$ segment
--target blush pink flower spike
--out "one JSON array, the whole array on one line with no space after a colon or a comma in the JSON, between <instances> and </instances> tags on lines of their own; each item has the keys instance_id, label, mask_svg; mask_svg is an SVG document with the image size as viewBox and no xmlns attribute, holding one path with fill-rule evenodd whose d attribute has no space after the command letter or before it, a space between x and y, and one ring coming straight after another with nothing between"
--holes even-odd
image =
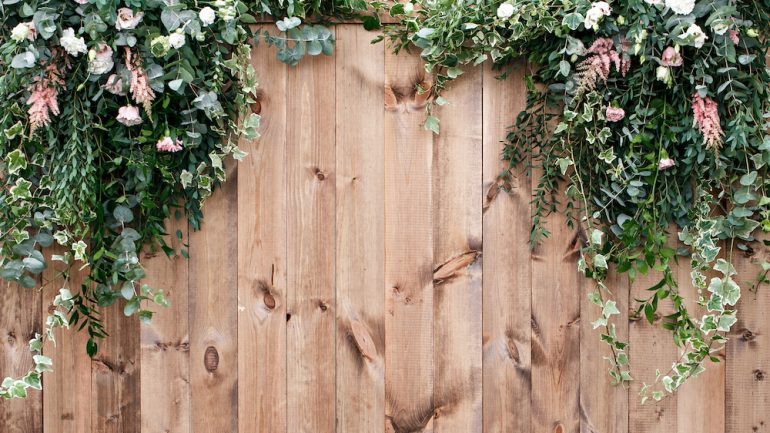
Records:
<instances>
[{"instance_id":1,"label":"blush pink flower spike","mask_svg":"<svg viewBox=\"0 0 770 433\"><path fill-rule=\"evenodd\" d=\"M702 98L696 92L693 96L692 106L694 118L694 127L697 127L699 131L703 136L707 149L718 151L722 143L723 131L720 124L720 120L718 112L718 107L715 101L708 97Z\"/></svg>"}]
</instances>

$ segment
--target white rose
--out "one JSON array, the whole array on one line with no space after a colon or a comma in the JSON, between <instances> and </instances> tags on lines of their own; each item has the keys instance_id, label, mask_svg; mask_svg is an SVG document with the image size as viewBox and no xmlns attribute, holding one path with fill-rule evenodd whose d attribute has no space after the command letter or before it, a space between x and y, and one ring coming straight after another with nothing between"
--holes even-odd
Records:
<instances>
[{"instance_id":1,"label":"white rose","mask_svg":"<svg viewBox=\"0 0 770 433\"><path fill-rule=\"evenodd\" d=\"M60 44L65 50L66 52L76 58L79 54L87 52L87 48L85 43L83 37L75 37L74 29L69 28L62 31L62 35L59 40Z\"/></svg>"},{"instance_id":2,"label":"white rose","mask_svg":"<svg viewBox=\"0 0 770 433\"><path fill-rule=\"evenodd\" d=\"M651 5L657 6L662 5L664 1L662 0L645 0L645 2Z\"/></svg>"},{"instance_id":3,"label":"white rose","mask_svg":"<svg viewBox=\"0 0 770 433\"><path fill-rule=\"evenodd\" d=\"M690 14L693 10L695 6L695 0L665 0L665 5L669 8L675 13L681 15L686 15Z\"/></svg>"},{"instance_id":4,"label":"white rose","mask_svg":"<svg viewBox=\"0 0 770 433\"><path fill-rule=\"evenodd\" d=\"M178 49L185 45L185 35L182 33L176 32L172 34L170 34L168 39L169 43L174 49Z\"/></svg>"},{"instance_id":5,"label":"white rose","mask_svg":"<svg viewBox=\"0 0 770 433\"><path fill-rule=\"evenodd\" d=\"M680 41L684 44L687 44L700 49L708 38L701 28L696 24L691 24L687 31L679 36Z\"/></svg>"},{"instance_id":6,"label":"white rose","mask_svg":"<svg viewBox=\"0 0 770 433\"><path fill-rule=\"evenodd\" d=\"M25 23L20 23L12 29L11 34L11 39L17 42L21 42L26 39L29 35L30 31L29 26Z\"/></svg>"},{"instance_id":7,"label":"white rose","mask_svg":"<svg viewBox=\"0 0 770 433\"><path fill-rule=\"evenodd\" d=\"M115 26L117 30L129 30L133 29L142 21L144 13L142 12L138 12L135 14L131 9L127 8L120 8L117 12L117 17Z\"/></svg>"},{"instance_id":8,"label":"white rose","mask_svg":"<svg viewBox=\"0 0 770 433\"><path fill-rule=\"evenodd\" d=\"M587 11L585 16L584 25L586 29L596 29L599 23L604 16L609 16L612 10L608 3L603 1L592 3L591 8Z\"/></svg>"},{"instance_id":9,"label":"white rose","mask_svg":"<svg viewBox=\"0 0 770 433\"><path fill-rule=\"evenodd\" d=\"M88 72L93 74L100 75L108 72L114 67L113 55L113 51L110 46L103 42L99 42L97 49L92 49L89 53L89 58L90 60L88 68Z\"/></svg>"},{"instance_id":10,"label":"white rose","mask_svg":"<svg viewBox=\"0 0 770 433\"><path fill-rule=\"evenodd\" d=\"M199 14L199 18L203 26L208 26L214 23L216 19L215 11L211 8L207 6L200 10Z\"/></svg>"},{"instance_id":11,"label":"white rose","mask_svg":"<svg viewBox=\"0 0 770 433\"><path fill-rule=\"evenodd\" d=\"M506 19L510 18L513 14L514 12L514 8L512 4L508 3L503 3L498 7L497 12L497 16L502 19Z\"/></svg>"},{"instance_id":12,"label":"white rose","mask_svg":"<svg viewBox=\"0 0 770 433\"><path fill-rule=\"evenodd\" d=\"M671 81L671 73L669 68L664 66L658 66L656 70L656 76L657 80L661 81L667 84Z\"/></svg>"}]
</instances>

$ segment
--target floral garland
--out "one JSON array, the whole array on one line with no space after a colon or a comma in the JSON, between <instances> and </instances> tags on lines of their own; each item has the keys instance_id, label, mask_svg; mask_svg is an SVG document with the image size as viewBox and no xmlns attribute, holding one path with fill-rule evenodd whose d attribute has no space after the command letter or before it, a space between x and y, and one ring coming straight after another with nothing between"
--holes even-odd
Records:
<instances>
[{"instance_id":1,"label":"floral garland","mask_svg":"<svg viewBox=\"0 0 770 433\"><path fill-rule=\"evenodd\" d=\"M321 25L302 25L302 20L312 15L346 16L365 11L368 3L362 0L311 1L307 0L261 0L248 4L238 0L34 0L4 0L0 6L0 260L0 277L29 289L40 286L42 272L54 261L63 262L67 270L56 275L65 281L46 320L44 331L29 342L35 366L21 378L7 378L0 383L0 398L25 397L29 389L41 389L41 374L51 369L51 360L41 354L45 341L54 339L54 328L76 326L90 333L86 351L93 357L104 334L99 310L120 302L127 316L137 315L142 322L152 319L151 305L168 305L163 291L138 283L145 276L138 254L147 247L163 250L168 255L188 255L184 248L177 252L163 241L165 220L185 216L194 230L201 226L203 202L225 178L225 159L239 160L246 155L236 146L238 138L256 139L260 118L249 109L255 101L256 77L249 58L253 45L260 37L276 48L279 60L295 65L304 55L332 54L334 41L330 31ZM253 30L257 14L288 17L277 22L277 33ZM87 269L88 279L79 287L71 287L67 276L71 268Z\"/></svg>"},{"instance_id":2,"label":"floral garland","mask_svg":"<svg viewBox=\"0 0 770 433\"><path fill-rule=\"evenodd\" d=\"M539 69L527 78L527 106L510 131L503 156L511 165L505 176L514 176L519 169L537 177L538 185L533 192L532 245L550 235L543 224L548 213L561 212L585 233L578 270L596 282L597 290L588 295L600 314L594 325L611 349L610 374L617 385L632 381L627 343L619 339L612 319L621 314L606 283L607 272L626 273L631 281L642 275L658 278L644 299L636 299L635 313L653 323L660 304L668 303L673 312L662 319L663 328L670 330L683 355L641 389L641 401L662 399L703 370L703 363L724 347L727 332L737 320L735 307L741 293L731 261L734 250L750 251L758 231L770 232L770 198L766 192L770 159L770 72L765 63L770 25L770 1L703 0L551 1L521 0L439 3L423 0L389 9L402 23L387 29L387 37L400 48L412 43L421 48L427 69L437 76L432 90L434 104L446 102L439 94L448 83L462 74L462 67L491 59L504 76L510 61L525 54ZM690 257L692 284L697 290L697 310L687 308L672 269L678 256ZM670 246L668 232L675 223L683 249ZM559 186L566 178L569 203L558 203ZM430 106L424 127L437 132L439 120L430 115ZM762 273L756 284L768 281ZM762 262L765 274L770 264Z\"/></svg>"}]
</instances>

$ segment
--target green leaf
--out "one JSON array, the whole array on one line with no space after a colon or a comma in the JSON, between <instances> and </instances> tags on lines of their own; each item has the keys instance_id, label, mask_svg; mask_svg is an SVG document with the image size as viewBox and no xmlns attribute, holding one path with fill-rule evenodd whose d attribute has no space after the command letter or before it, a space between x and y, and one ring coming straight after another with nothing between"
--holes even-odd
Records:
<instances>
[{"instance_id":1,"label":"green leaf","mask_svg":"<svg viewBox=\"0 0 770 433\"><path fill-rule=\"evenodd\" d=\"M431 131L435 134L439 134L439 119L433 116L428 116L425 121L423 126L425 130Z\"/></svg>"},{"instance_id":2,"label":"green leaf","mask_svg":"<svg viewBox=\"0 0 770 433\"><path fill-rule=\"evenodd\" d=\"M125 206L119 205L114 209L113 214L116 220L122 223L129 223L134 220L133 212L129 208Z\"/></svg>"}]
</instances>

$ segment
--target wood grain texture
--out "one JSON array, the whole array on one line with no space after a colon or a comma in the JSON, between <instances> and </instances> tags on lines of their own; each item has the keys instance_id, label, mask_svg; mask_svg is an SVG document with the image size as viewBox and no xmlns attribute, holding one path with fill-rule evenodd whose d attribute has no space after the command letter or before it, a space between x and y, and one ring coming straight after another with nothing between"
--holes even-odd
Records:
<instances>
[{"instance_id":1,"label":"wood grain texture","mask_svg":"<svg viewBox=\"0 0 770 433\"><path fill-rule=\"evenodd\" d=\"M733 327L727 344L725 381L727 385L725 399L725 424L731 431L738 432L763 433L770 432L770 385L770 321L766 312L770 311L770 286L763 284L754 292L747 290L761 269L757 263L770 260L770 250L759 243L751 246L755 249L750 256L736 256L734 262L738 274L736 280L743 290L736 308L738 321Z\"/></svg>"},{"instance_id":2,"label":"wood grain texture","mask_svg":"<svg viewBox=\"0 0 770 433\"><path fill-rule=\"evenodd\" d=\"M482 107L482 69L474 68L466 71L462 78L444 96L451 102L436 111L442 123L441 134L434 137L433 156L433 195L434 295L433 301L435 378L433 399L435 408L434 433L464 433L483 432L482 397L482 269L480 257L482 253Z\"/></svg>"},{"instance_id":3,"label":"wood grain texture","mask_svg":"<svg viewBox=\"0 0 770 433\"><path fill-rule=\"evenodd\" d=\"M92 433L92 413L96 405L92 398L92 362L86 352L87 332L77 332L77 327L55 331L56 345L46 344L42 353L52 359L54 371L43 375L43 431L62 433ZM62 272L65 267L58 261L49 264L43 275L44 289L42 293L42 317L46 317L54 299L62 287L67 287L74 294L79 293L85 277L86 270L78 271L77 266L65 278ZM53 254L63 254L65 249L55 246Z\"/></svg>"},{"instance_id":4,"label":"wood grain texture","mask_svg":"<svg viewBox=\"0 0 770 433\"><path fill-rule=\"evenodd\" d=\"M237 431L238 425L237 297L238 291L237 269L238 227L237 200L237 177L232 161L227 161L226 166L228 180L205 204L205 217L200 231L190 233L189 285L190 367L191 393L191 418L192 428L195 433L224 433Z\"/></svg>"},{"instance_id":5,"label":"wood grain texture","mask_svg":"<svg viewBox=\"0 0 770 433\"><path fill-rule=\"evenodd\" d=\"M287 273L286 242L287 215L286 203L286 127L287 67L278 62L272 50L253 49L252 62L260 84L257 104L252 108L262 116L259 141L241 141L240 148L249 154L240 164L238 172L238 309L239 371L246 372L239 377L239 432L286 432L286 277Z\"/></svg>"},{"instance_id":6,"label":"wood grain texture","mask_svg":"<svg viewBox=\"0 0 770 433\"><path fill-rule=\"evenodd\" d=\"M495 80L497 74L488 64L484 66L483 87L483 258L483 406L484 432L491 433L518 432L527 433L531 432L531 325L531 295L532 287L529 246L531 182L522 171L513 180L511 193L502 190L498 178L505 165L500 158L507 127L514 123L516 114L526 106L526 91L523 81L524 65L520 63L507 81Z\"/></svg>"},{"instance_id":7,"label":"wood grain texture","mask_svg":"<svg viewBox=\"0 0 770 433\"><path fill-rule=\"evenodd\" d=\"M619 433L628 432L628 416L630 407L635 410L638 403L636 396L629 397L629 391L627 387L612 385L608 370L610 365L605 358L612 357L611 348L599 337L605 332L603 328L593 329L591 322L601 317L601 308L592 303L588 299L589 290L596 290L596 286L587 281L583 284L587 289L581 293L580 357L580 409L581 433ZM618 310L627 315L629 300L629 285L627 276L611 273L604 282L611 294L603 293L604 298L616 301ZM628 321L626 316L613 316L612 324L614 323L618 340L628 342Z\"/></svg>"},{"instance_id":8,"label":"wood grain texture","mask_svg":"<svg viewBox=\"0 0 770 433\"><path fill-rule=\"evenodd\" d=\"M138 316L127 317L123 314L121 302L102 313L104 328L109 337L100 342L99 351L91 360L92 378L91 382L92 414L92 430L101 433L139 433L141 429L140 376L140 334Z\"/></svg>"},{"instance_id":9,"label":"wood grain texture","mask_svg":"<svg viewBox=\"0 0 770 433\"><path fill-rule=\"evenodd\" d=\"M397 433L432 431L434 411L433 391L434 379L433 321L433 268L432 136L419 125L424 119L425 95L418 94L417 85L426 88L430 85L418 56L404 53L395 55L386 50L385 58L384 117L385 139L385 296L386 308L385 331L385 390L386 394L385 431Z\"/></svg>"},{"instance_id":10,"label":"wood grain texture","mask_svg":"<svg viewBox=\"0 0 770 433\"><path fill-rule=\"evenodd\" d=\"M26 289L2 280L0 284L0 351L0 380L6 377L22 378L34 365L28 343L37 333L41 333L42 315L41 306L41 293L39 289ZM20 400L0 401L0 430L6 433L32 433L42 431L42 392L30 389L26 399Z\"/></svg>"},{"instance_id":11,"label":"wood grain texture","mask_svg":"<svg viewBox=\"0 0 770 433\"><path fill-rule=\"evenodd\" d=\"M532 410L531 414L533 433L576 433L580 429L579 408L580 352L580 304L585 278L577 273L576 263L583 238L583 233L568 228L563 213L548 214L545 226L552 235L534 248L531 260L532 276ZM536 184L540 169L533 170L533 189ZM567 198L560 194L559 198L563 203Z\"/></svg>"},{"instance_id":12,"label":"wood grain texture","mask_svg":"<svg viewBox=\"0 0 770 433\"><path fill-rule=\"evenodd\" d=\"M336 310L337 317L336 368L337 432L384 432L383 420L385 395L384 360L384 326L385 314L383 290L384 282L384 135L383 124L384 44L369 44L373 34L356 25L337 26L336 80L343 85L336 86Z\"/></svg>"},{"instance_id":13,"label":"wood grain texture","mask_svg":"<svg viewBox=\"0 0 770 433\"><path fill-rule=\"evenodd\" d=\"M171 305L166 308L156 307L154 316L151 323L141 326L141 421L143 432L191 433L191 406L188 305L188 260L181 255L181 249L185 249L188 239L188 228L186 216L177 219L173 217L166 223L166 243L176 251L176 255L170 258L162 251L148 251L142 257L147 276L146 283L156 290L163 289ZM182 234L182 239L177 238L177 231Z\"/></svg>"},{"instance_id":14,"label":"wood grain texture","mask_svg":"<svg viewBox=\"0 0 770 433\"><path fill-rule=\"evenodd\" d=\"M299 67L289 69L286 87L293 90L287 97L287 205L287 397L288 431L300 433L327 433L335 430L335 264L335 109L335 59L323 56L304 59Z\"/></svg>"}]
</instances>

